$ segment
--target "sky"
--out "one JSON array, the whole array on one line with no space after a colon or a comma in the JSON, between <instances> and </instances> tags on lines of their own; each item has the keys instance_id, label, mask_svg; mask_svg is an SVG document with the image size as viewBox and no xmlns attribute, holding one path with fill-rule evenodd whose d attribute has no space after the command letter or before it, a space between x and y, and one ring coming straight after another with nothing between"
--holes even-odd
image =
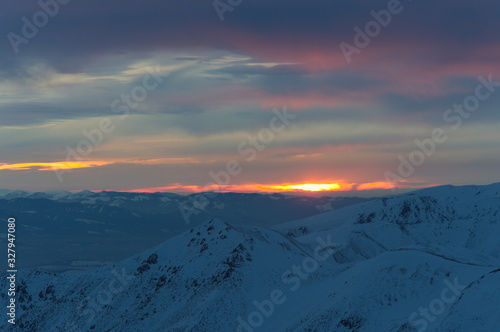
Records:
<instances>
[{"instance_id":1,"label":"sky","mask_svg":"<svg viewBox=\"0 0 500 332\"><path fill-rule=\"evenodd\" d=\"M500 2L455 0L430 1L294 0L138 1L124 0L3 1L0 22L0 188L36 191L65 190L165 191L183 193L206 191L267 192L295 191L371 195L443 184L486 184L497 182L500 157L500 19Z\"/></svg>"}]
</instances>

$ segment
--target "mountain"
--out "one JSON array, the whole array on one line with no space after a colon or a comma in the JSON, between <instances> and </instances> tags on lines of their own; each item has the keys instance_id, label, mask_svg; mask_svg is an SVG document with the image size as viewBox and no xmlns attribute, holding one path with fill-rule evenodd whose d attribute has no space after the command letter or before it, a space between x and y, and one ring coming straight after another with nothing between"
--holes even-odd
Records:
<instances>
[{"instance_id":1,"label":"mountain","mask_svg":"<svg viewBox=\"0 0 500 332\"><path fill-rule=\"evenodd\" d=\"M0 190L0 216L14 216L19 220L18 235L24 241L19 241L19 250L23 253L19 258L19 267L35 267L53 272L82 270L119 261L184 232L213 218L218 218L235 225L271 226L283 222L311 216L324 212L368 200L363 198L349 197L306 197L272 194L205 193L184 196L170 193L154 193L98 192L84 191L76 193L57 191L32 193L24 191Z\"/></svg>"},{"instance_id":2,"label":"mountain","mask_svg":"<svg viewBox=\"0 0 500 332\"><path fill-rule=\"evenodd\" d=\"M373 200L302 220L284 223L274 228L306 242L311 241L319 235L324 236L330 235L337 241L344 243L364 241L376 243L368 237L375 239L378 247L390 250L409 245L432 247L438 246L451 247L465 251L473 251L491 259L498 259L500 255L500 242L491 234L500 234L500 183L487 186L443 186L419 190L411 193ZM347 261L355 257L346 257Z\"/></svg>"},{"instance_id":3,"label":"mountain","mask_svg":"<svg viewBox=\"0 0 500 332\"><path fill-rule=\"evenodd\" d=\"M54 274L26 268L17 274L18 326L8 326L6 330L47 331L276 331L386 331L407 332L424 331L471 332L497 331L500 324L500 255L498 238L500 233L500 183L487 186L438 187L361 203L301 220L284 223L272 229L231 225L215 218L138 255L109 266L73 274ZM8 280L2 276L1 287L8 289Z\"/></svg>"}]
</instances>

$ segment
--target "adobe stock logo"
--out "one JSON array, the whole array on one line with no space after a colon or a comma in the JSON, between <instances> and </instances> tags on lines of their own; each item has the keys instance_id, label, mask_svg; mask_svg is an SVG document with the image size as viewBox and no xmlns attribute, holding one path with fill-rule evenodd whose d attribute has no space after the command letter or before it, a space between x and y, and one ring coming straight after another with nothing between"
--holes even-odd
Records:
<instances>
[{"instance_id":1,"label":"adobe stock logo","mask_svg":"<svg viewBox=\"0 0 500 332\"><path fill-rule=\"evenodd\" d=\"M49 23L50 19L55 17L60 12L60 5L67 5L72 0L39 0L38 4L41 9L32 16L31 20L24 16L21 19L23 25L21 28L21 35L13 32L8 32L7 37L14 52L17 54L21 51L19 48L21 44L28 44L31 39L35 38L38 34L40 29L44 27Z\"/></svg>"},{"instance_id":2,"label":"adobe stock logo","mask_svg":"<svg viewBox=\"0 0 500 332\"><path fill-rule=\"evenodd\" d=\"M228 11L233 12L236 7L240 5L244 1L242 0L214 0L212 4L213 4L215 10L221 22L224 21L224 13Z\"/></svg>"},{"instance_id":3,"label":"adobe stock logo","mask_svg":"<svg viewBox=\"0 0 500 332\"><path fill-rule=\"evenodd\" d=\"M145 101L151 92L160 86L169 73L163 73L160 66L156 64L156 68L148 67L146 69L148 73L140 80L138 84L131 88L128 93L122 93L120 97L113 100L110 105L110 111L120 116L116 118L123 122L128 117L132 110L138 110L139 104ZM84 161L86 157L90 156L96 148L105 142L106 136L114 132L117 128L116 124L118 123L115 118L108 117L101 119L94 129L83 129L81 132L85 138L80 140L74 148L69 145L66 146L66 163L76 163ZM63 182L65 173L70 173L74 170L71 168L53 169L59 182Z\"/></svg>"},{"instance_id":4,"label":"adobe stock logo","mask_svg":"<svg viewBox=\"0 0 500 332\"><path fill-rule=\"evenodd\" d=\"M388 9L383 9L378 12L374 10L370 11L371 16L375 19L366 23L363 31L360 27L356 26L354 27L355 35L353 41L353 45L345 42L340 43L339 46L348 65L352 60L353 54L360 54L362 50L369 46L372 40L380 35L382 29L387 27L392 22L392 17L399 14L403 11L404 7L399 0L389 0L386 7Z\"/></svg>"},{"instance_id":5,"label":"adobe stock logo","mask_svg":"<svg viewBox=\"0 0 500 332\"><path fill-rule=\"evenodd\" d=\"M209 202L209 198L213 198L216 194L212 188L216 185L217 191L221 191L227 186L234 182L234 178L242 173L244 169L244 164L234 159L230 159L226 163L224 168L216 172L212 171L208 174L213 181L206 183L201 193L189 196L189 202L182 202L178 207L187 225L191 222L191 216L199 214ZM246 156L246 162L251 162L256 159L258 153L264 150L274 140L276 135L282 132L291 124L291 120L297 117L297 114L289 114L285 105L282 111L275 109L272 111L274 115L270 120L267 127L262 128L256 135L250 135L238 145L237 150L240 156Z\"/></svg>"},{"instance_id":6,"label":"adobe stock logo","mask_svg":"<svg viewBox=\"0 0 500 332\"><path fill-rule=\"evenodd\" d=\"M283 284L288 285L288 290L285 288L276 288L271 291L268 298L260 301L256 299L252 303L255 309L244 317L238 316L237 323L236 332L253 332L264 324L274 313L279 307L288 300L286 293L290 294L296 291L301 287L302 283L315 273L322 267L321 262L324 262L331 258L335 252L335 249L339 247L338 243L332 242L331 235L327 235L326 240L320 237L315 238L318 244L315 248L313 254L304 258L299 265L293 265L282 274L281 280Z\"/></svg>"},{"instance_id":7,"label":"adobe stock logo","mask_svg":"<svg viewBox=\"0 0 500 332\"><path fill-rule=\"evenodd\" d=\"M400 154L398 157L399 164L397 168L397 174L387 170L383 175L386 181L393 185L392 192L396 191L399 185L404 184L406 180L415 174L418 167L424 164L431 156L437 152L440 146L448 141L452 132L456 131L462 127L464 120L469 119L473 114L479 110L481 105L493 95L500 86L500 81L493 81L493 74L489 74L487 77L483 76L478 77L479 82L476 86L473 93L465 97L461 103L455 103L452 108L448 109L441 115L445 125L432 129L429 137L422 140L416 139L413 141L416 146L406 157Z\"/></svg>"},{"instance_id":8,"label":"adobe stock logo","mask_svg":"<svg viewBox=\"0 0 500 332\"><path fill-rule=\"evenodd\" d=\"M117 271L114 267L111 271L112 276L107 284L103 282L101 287L95 295L86 297L78 306L75 310L78 314L77 318L73 321L68 322L65 326L64 331L67 332L82 332L83 330L79 327L83 324L87 325L91 324L102 311L110 304L116 302L118 297L129 289L136 277L135 275L128 274L123 266L121 272ZM108 287L104 287L105 284Z\"/></svg>"},{"instance_id":9,"label":"adobe stock logo","mask_svg":"<svg viewBox=\"0 0 500 332\"><path fill-rule=\"evenodd\" d=\"M440 292L440 297L433 300L424 308L420 307L418 312L413 312L409 318L409 322L414 326L419 328L418 332L423 332L427 329L429 324L435 321L437 317L445 312L447 306L457 301L462 292L467 286L458 284L458 280L459 279L455 278L453 284L448 280L444 280L445 288Z\"/></svg>"}]
</instances>

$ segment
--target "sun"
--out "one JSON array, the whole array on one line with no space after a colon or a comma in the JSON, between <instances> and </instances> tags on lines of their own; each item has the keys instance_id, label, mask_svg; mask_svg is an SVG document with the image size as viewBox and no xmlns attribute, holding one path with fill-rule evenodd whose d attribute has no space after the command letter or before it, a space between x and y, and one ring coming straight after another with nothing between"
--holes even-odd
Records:
<instances>
[{"instance_id":1,"label":"sun","mask_svg":"<svg viewBox=\"0 0 500 332\"><path fill-rule=\"evenodd\" d=\"M290 189L297 189L307 191L324 191L339 190L343 188L338 184L339 183L329 184L328 184L306 183L308 184L289 185Z\"/></svg>"},{"instance_id":2,"label":"sun","mask_svg":"<svg viewBox=\"0 0 500 332\"><path fill-rule=\"evenodd\" d=\"M318 191L326 191L341 190L344 188L338 183L307 183L303 184L296 184L278 185L264 186L260 186L261 189L271 190L292 191L296 190L305 191L317 192Z\"/></svg>"}]
</instances>

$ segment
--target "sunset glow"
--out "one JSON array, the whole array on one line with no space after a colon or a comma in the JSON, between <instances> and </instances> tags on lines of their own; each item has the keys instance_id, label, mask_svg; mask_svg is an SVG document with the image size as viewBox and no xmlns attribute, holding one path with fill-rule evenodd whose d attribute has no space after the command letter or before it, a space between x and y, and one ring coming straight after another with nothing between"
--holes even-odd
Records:
<instances>
[{"instance_id":1,"label":"sunset glow","mask_svg":"<svg viewBox=\"0 0 500 332\"><path fill-rule=\"evenodd\" d=\"M177 183L162 187L142 188L138 189L124 190L130 192L172 192L189 194L193 194L205 192L237 192L241 193L256 192L265 193L288 192L324 192L333 191L337 192L346 191L359 191L379 189L389 189L393 188L393 184L382 182L374 183L315 183L293 184L239 184L220 186L214 184L207 186L185 185Z\"/></svg>"},{"instance_id":2,"label":"sunset glow","mask_svg":"<svg viewBox=\"0 0 500 332\"><path fill-rule=\"evenodd\" d=\"M0 164L0 170L29 170L35 168L41 171L46 171L66 169L84 168L89 167L102 166L109 163L105 162L89 162L84 161L80 162L63 162L41 163L27 163L5 164Z\"/></svg>"},{"instance_id":3,"label":"sunset glow","mask_svg":"<svg viewBox=\"0 0 500 332\"><path fill-rule=\"evenodd\" d=\"M227 2L154 1L150 3L135 1L123 6L116 0L103 7L100 1L85 1L85 11L76 5L65 6L33 42L24 35L22 18L31 19L40 9L38 1L14 2L5 7L4 38L0 68L0 179L1 187L37 191L52 190L169 191L174 193L227 192L289 193L303 195L391 195L395 187L401 191L429 187L435 184L484 184L498 181L500 77L500 40L497 33L500 21L490 14L500 11L500 1L476 1L436 3L433 11L424 3L413 5L378 36L367 36L371 45L358 45L370 24L378 24L369 13L380 13L384 6L371 1L252 1L237 7ZM460 24L449 24L447 5L457 11L449 19L460 18ZM475 169L474 179L465 180L463 175ZM71 20L84 14L86 19L75 25Z\"/></svg>"},{"instance_id":4,"label":"sunset glow","mask_svg":"<svg viewBox=\"0 0 500 332\"><path fill-rule=\"evenodd\" d=\"M281 185L270 186L266 186L263 188L276 190L289 191L299 190L306 191L325 191L342 190L343 188L344 187L337 183L329 184L306 183L306 184Z\"/></svg>"},{"instance_id":5,"label":"sunset glow","mask_svg":"<svg viewBox=\"0 0 500 332\"><path fill-rule=\"evenodd\" d=\"M394 184L393 184L386 182L375 182L373 183L369 183L359 184L356 189L359 190L382 189L389 189L394 188Z\"/></svg>"}]
</instances>

